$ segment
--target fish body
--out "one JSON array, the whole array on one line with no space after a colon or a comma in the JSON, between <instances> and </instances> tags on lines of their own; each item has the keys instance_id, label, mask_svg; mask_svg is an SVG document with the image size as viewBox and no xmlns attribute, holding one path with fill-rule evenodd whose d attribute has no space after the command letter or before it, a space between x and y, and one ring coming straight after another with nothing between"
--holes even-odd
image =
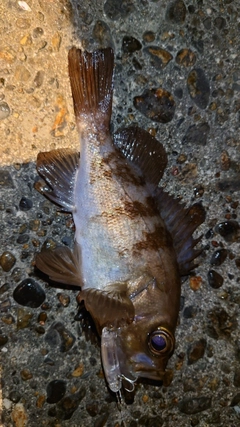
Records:
<instances>
[{"instance_id":1,"label":"fish body","mask_svg":"<svg viewBox=\"0 0 240 427\"><path fill-rule=\"evenodd\" d=\"M112 106L113 51L109 48L87 53L73 47L69 53L69 73L77 125L80 137L80 161L76 153L65 150L38 154L37 170L51 189L44 194L64 209L72 212L76 231L73 251L61 247L50 253L45 251L37 255L36 265L53 280L82 287L76 300L82 301L93 318L101 338L102 361L106 379L111 390L117 393L122 387L132 390L138 377L163 380L167 363L174 350L175 340L174 336L178 317L181 287L181 275L189 273L194 266L193 259L200 254L194 248L197 242L192 237L192 233L204 220L204 211L201 205L197 204L187 209L157 186L167 164L167 157L163 146L147 132L137 127L122 128L111 137L109 129Z\"/></svg>"}]
</instances>

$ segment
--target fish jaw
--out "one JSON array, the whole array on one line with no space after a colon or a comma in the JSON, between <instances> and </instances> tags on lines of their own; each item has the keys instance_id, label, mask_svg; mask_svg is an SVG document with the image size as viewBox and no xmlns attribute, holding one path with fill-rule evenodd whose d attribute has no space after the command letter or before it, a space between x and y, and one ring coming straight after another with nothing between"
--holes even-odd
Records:
<instances>
[{"instance_id":1,"label":"fish jaw","mask_svg":"<svg viewBox=\"0 0 240 427\"><path fill-rule=\"evenodd\" d=\"M179 307L179 292L176 292L175 299L171 294L169 287L165 288L157 283L156 279L147 275L143 275L133 283L130 283L132 292L130 298L133 304L135 311L135 315L132 322L118 327L111 326L103 328L102 333L101 353L104 372L110 389L117 393L122 387L129 391L133 391L135 383L140 377L163 382L168 361L174 351L175 341L174 335L177 322L177 315ZM180 284L176 273L175 281L175 288L180 290ZM172 275L171 279L175 280Z\"/></svg>"}]
</instances>

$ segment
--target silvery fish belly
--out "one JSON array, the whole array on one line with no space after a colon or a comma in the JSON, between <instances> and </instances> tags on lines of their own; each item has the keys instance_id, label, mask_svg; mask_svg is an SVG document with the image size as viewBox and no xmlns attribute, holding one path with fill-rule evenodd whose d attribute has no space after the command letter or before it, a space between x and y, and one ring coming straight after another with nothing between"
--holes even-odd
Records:
<instances>
[{"instance_id":1,"label":"silvery fish belly","mask_svg":"<svg viewBox=\"0 0 240 427\"><path fill-rule=\"evenodd\" d=\"M66 211L72 212L76 230L73 251L66 247L59 247L52 252L42 251L36 258L36 265L54 281L77 286L81 289L77 298L78 302L83 300L95 323L101 338L102 363L109 388L118 393L122 387L133 391L135 381L140 377L156 380L163 380L167 363L174 350L175 340L174 336L179 312L181 276L189 273L194 267L194 260L201 251L194 249L199 240L192 237L193 232L204 221L205 213L200 203L187 208L157 186L167 165L167 157L163 145L144 130L134 126L121 129L111 136L109 129L112 106L112 81L114 61L112 49L108 48L89 53L72 47L69 53L69 73L77 125L80 137L80 155L69 150L58 150L39 154L37 161L37 170L47 183L42 192L52 201Z\"/></svg>"}]
</instances>

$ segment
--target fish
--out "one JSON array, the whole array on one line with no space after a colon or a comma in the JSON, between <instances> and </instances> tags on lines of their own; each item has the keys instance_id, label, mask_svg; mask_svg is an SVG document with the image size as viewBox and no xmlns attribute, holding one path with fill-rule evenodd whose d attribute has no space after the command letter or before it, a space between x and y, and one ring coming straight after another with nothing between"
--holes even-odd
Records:
<instances>
[{"instance_id":1,"label":"fish","mask_svg":"<svg viewBox=\"0 0 240 427\"><path fill-rule=\"evenodd\" d=\"M121 390L133 391L138 380L144 378L163 382L166 372L167 364L175 349L175 331L178 323L181 289L181 278L187 275L196 267L195 260L203 250L195 248L202 236L194 238L193 233L205 221L205 210L200 202L188 207L161 188L159 184L167 165L167 155L164 146L147 131L134 125L119 129L112 135L110 131L113 91L114 53L110 47L89 52L73 47L68 52L69 75L77 127L80 139L80 154L69 149L54 150L39 153L37 159L37 171L44 181L42 193L62 210L72 213L75 226L75 232L73 248L59 246L53 251L43 250L36 255L36 266L53 281L78 287L77 303L83 303L94 321L98 333L101 338L101 359L107 385L112 392L121 394Z\"/></svg>"}]
</instances>

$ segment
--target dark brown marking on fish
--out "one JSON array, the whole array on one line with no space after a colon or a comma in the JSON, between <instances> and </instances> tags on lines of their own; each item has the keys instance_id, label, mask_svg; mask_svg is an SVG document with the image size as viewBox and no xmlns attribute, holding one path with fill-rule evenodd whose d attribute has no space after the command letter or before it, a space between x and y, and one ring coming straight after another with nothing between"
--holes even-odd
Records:
<instances>
[{"instance_id":1,"label":"dark brown marking on fish","mask_svg":"<svg viewBox=\"0 0 240 427\"><path fill-rule=\"evenodd\" d=\"M124 207L127 214L133 219L139 216L144 217L148 217L159 216L159 215L154 203L154 199L151 197L147 197L146 199L146 203L142 203L138 201L131 201L125 200L124 203Z\"/></svg>"},{"instance_id":2,"label":"dark brown marking on fish","mask_svg":"<svg viewBox=\"0 0 240 427\"><path fill-rule=\"evenodd\" d=\"M106 178L110 180L112 180L112 171L110 169L106 169L105 171L104 169L102 175Z\"/></svg>"},{"instance_id":3,"label":"dark brown marking on fish","mask_svg":"<svg viewBox=\"0 0 240 427\"><path fill-rule=\"evenodd\" d=\"M118 179L124 180L124 182L132 184L137 187L138 186L145 186L145 182L144 178L136 173L133 173L133 171L128 165L128 164L123 165L123 162L118 162L115 158L115 161L113 167L113 172L117 180Z\"/></svg>"},{"instance_id":4,"label":"dark brown marking on fish","mask_svg":"<svg viewBox=\"0 0 240 427\"><path fill-rule=\"evenodd\" d=\"M134 244L132 248L133 252L140 252L143 250L149 250L158 251L160 248L168 246L171 242L171 238L169 234L165 228L159 225L158 225L153 232L144 232L144 239Z\"/></svg>"},{"instance_id":5,"label":"dark brown marking on fish","mask_svg":"<svg viewBox=\"0 0 240 427\"><path fill-rule=\"evenodd\" d=\"M130 183L136 186L143 186L145 185L145 181L143 177L139 171L131 165L132 166L129 165L127 161L122 154L123 153L116 151L118 152L113 152L108 155L104 158L103 157L103 162L104 162L109 165L110 168L114 177L118 180L122 180L127 183Z\"/></svg>"}]
</instances>

